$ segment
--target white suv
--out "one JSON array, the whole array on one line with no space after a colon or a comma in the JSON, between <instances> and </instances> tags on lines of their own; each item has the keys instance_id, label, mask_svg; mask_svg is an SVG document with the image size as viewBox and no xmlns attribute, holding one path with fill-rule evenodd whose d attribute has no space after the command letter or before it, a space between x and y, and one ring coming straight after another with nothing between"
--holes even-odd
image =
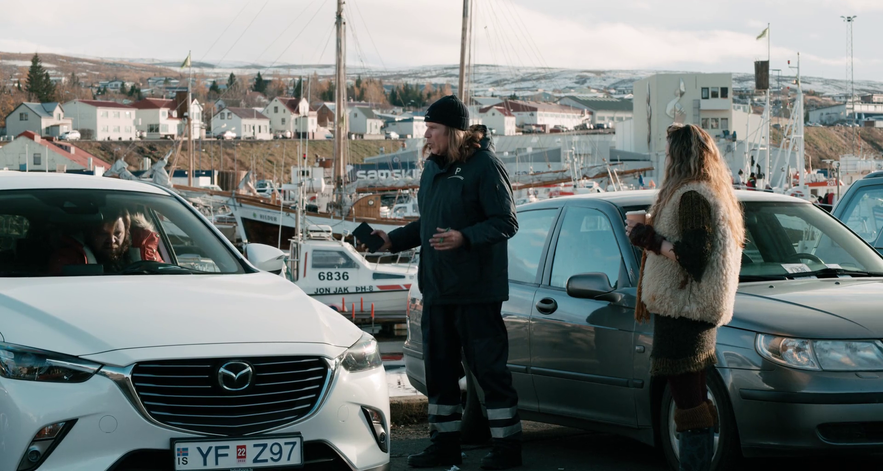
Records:
<instances>
[{"instance_id":1,"label":"white suv","mask_svg":"<svg viewBox=\"0 0 883 471\"><path fill-rule=\"evenodd\" d=\"M81 137L80 131L74 130L72 131L68 131L63 133L59 138L61 140L65 140L69 141L74 140L79 140Z\"/></svg>"},{"instance_id":2,"label":"white suv","mask_svg":"<svg viewBox=\"0 0 883 471\"><path fill-rule=\"evenodd\" d=\"M177 470L282 468L385 471L389 469L389 405L385 377L375 340L283 278L254 267L275 271L282 268L282 252L267 246L247 245L245 258L189 204L169 190L143 183L89 176L0 172L0 471L171 469Z\"/></svg>"}]
</instances>

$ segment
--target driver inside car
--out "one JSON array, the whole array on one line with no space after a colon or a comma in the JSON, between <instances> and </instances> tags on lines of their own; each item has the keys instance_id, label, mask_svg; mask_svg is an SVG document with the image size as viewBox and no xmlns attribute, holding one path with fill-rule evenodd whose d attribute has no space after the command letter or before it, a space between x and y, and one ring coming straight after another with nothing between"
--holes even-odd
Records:
<instances>
[{"instance_id":1,"label":"driver inside car","mask_svg":"<svg viewBox=\"0 0 883 471\"><path fill-rule=\"evenodd\" d=\"M105 274L118 272L135 261L151 261L160 262L164 261L158 251L159 237L153 226L142 213L130 214L125 208L117 211L101 211L102 222L85 230L81 233L62 237L59 246L50 259L49 274L62 274L64 266L73 265L98 264L103 265Z\"/></svg>"}]
</instances>

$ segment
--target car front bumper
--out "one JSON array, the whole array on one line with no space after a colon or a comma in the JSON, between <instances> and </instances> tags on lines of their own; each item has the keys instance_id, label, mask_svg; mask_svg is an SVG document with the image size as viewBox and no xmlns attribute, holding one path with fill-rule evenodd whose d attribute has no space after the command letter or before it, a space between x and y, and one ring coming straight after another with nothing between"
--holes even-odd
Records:
<instances>
[{"instance_id":1,"label":"car front bumper","mask_svg":"<svg viewBox=\"0 0 883 471\"><path fill-rule=\"evenodd\" d=\"M751 456L792 455L796 454L876 453L883 452L883 374L871 373L804 371L782 367L765 362L761 370L726 369L720 370L729 385L731 399L744 455Z\"/></svg>"},{"instance_id":2,"label":"car front bumper","mask_svg":"<svg viewBox=\"0 0 883 471\"><path fill-rule=\"evenodd\" d=\"M42 428L53 423L77 421L40 466L39 471L105 470L122 462L127 455L152 452L154 456L168 456L167 469L173 469L172 439L218 438L173 430L147 418L120 385L120 378L113 379L100 372L82 384L63 384L0 379L0 469L13 471L17 469L33 437ZM389 409L387 386L383 367L352 374L338 366L320 404L313 414L297 422L265 434L299 434L303 436L306 463L305 470L310 470L311 449L322 456L322 460L336 462L336 469L381 471L389 469L389 453L382 451L361 408L365 406L381 412L388 443Z\"/></svg>"}]
</instances>

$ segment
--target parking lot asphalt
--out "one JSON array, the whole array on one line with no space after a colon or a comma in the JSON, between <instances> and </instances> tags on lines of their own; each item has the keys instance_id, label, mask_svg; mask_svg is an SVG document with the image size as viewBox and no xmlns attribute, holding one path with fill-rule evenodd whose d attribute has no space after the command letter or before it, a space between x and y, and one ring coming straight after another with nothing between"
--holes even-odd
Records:
<instances>
[{"instance_id":1,"label":"parking lot asphalt","mask_svg":"<svg viewBox=\"0 0 883 471\"><path fill-rule=\"evenodd\" d=\"M600 433L533 422L523 422L523 466L515 469L526 471L609 471L627 470L642 471L649 470L664 471L669 469L661 451L633 440L606 433ZM878 469L883 458L877 455L858 457L823 457L763 458L747 459L733 465L731 469L759 471L780 471L784 469L843 470L860 469ZM392 471L402 471L410 469L407 465L407 455L420 452L430 444L428 437L428 426L425 422L413 425L392 427L391 457ZM480 459L491 450L490 444L479 446L463 446L465 456L460 470L480 470Z\"/></svg>"}]
</instances>

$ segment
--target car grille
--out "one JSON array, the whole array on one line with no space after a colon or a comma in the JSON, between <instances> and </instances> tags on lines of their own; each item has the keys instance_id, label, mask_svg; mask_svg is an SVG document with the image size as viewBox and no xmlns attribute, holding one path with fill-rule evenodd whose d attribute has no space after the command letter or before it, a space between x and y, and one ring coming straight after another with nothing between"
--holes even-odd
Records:
<instances>
[{"instance_id":1,"label":"car grille","mask_svg":"<svg viewBox=\"0 0 883 471\"><path fill-rule=\"evenodd\" d=\"M327 363L319 357L264 357L234 359L251 365L253 372L251 384L239 391L230 391L223 388L219 379L219 369L232 359L178 360L139 363L133 369L132 380L139 399L152 418L161 423L190 431L228 436L245 435L270 429L301 419L313 411L320 400L329 374Z\"/></svg>"}]
</instances>

